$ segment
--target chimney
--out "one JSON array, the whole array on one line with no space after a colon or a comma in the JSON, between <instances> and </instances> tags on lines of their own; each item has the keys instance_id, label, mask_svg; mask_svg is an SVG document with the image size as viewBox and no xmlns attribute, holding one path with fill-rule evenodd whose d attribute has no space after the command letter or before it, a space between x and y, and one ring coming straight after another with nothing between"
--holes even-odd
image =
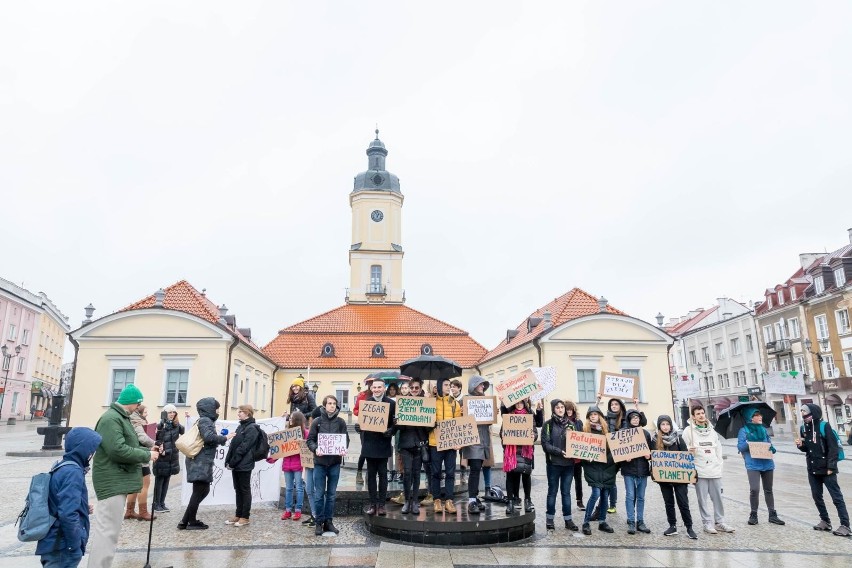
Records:
<instances>
[{"instance_id":1,"label":"chimney","mask_svg":"<svg viewBox=\"0 0 852 568\"><path fill-rule=\"evenodd\" d=\"M223 325L226 325L225 317L226 317L228 310L227 306L223 303L219 308L219 313L220 317L219 319L219 323Z\"/></svg>"},{"instance_id":2,"label":"chimney","mask_svg":"<svg viewBox=\"0 0 852 568\"><path fill-rule=\"evenodd\" d=\"M153 298L155 298L154 307L163 307L163 303L166 295L165 291L161 288L156 291Z\"/></svg>"},{"instance_id":3,"label":"chimney","mask_svg":"<svg viewBox=\"0 0 852 568\"><path fill-rule=\"evenodd\" d=\"M603 296L601 296L598 300L599 312L606 312L607 310L608 300Z\"/></svg>"},{"instance_id":4,"label":"chimney","mask_svg":"<svg viewBox=\"0 0 852 568\"><path fill-rule=\"evenodd\" d=\"M92 316L96 308L90 303L84 308L85 314L85 318L82 323L82 327L89 324L92 323Z\"/></svg>"},{"instance_id":5,"label":"chimney","mask_svg":"<svg viewBox=\"0 0 852 568\"><path fill-rule=\"evenodd\" d=\"M506 335L506 340L507 344L515 337L520 333L517 329L508 329Z\"/></svg>"},{"instance_id":6,"label":"chimney","mask_svg":"<svg viewBox=\"0 0 852 568\"><path fill-rule=\"evenodd\" d=\"M548 311L543 312L543 316L544 330L552 328L553 324L552 323L552 314Z\"/></svg>"},{"instance_id":7,"label":"chimney","mask_svg":"<svg viewBox=\"0 0 852 568\"><path fill-rule=\"evenodd\" d=\"M669 326L673 326L678 324L679 322L680 324L680 318L676 317L672 317L670 318L669 319Z\"/></svg>"}]
</instances>

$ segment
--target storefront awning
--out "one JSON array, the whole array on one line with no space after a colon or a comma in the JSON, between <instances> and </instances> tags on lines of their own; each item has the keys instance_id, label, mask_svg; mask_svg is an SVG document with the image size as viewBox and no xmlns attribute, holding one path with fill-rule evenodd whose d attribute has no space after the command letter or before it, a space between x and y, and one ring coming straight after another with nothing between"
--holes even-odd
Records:
<instances>
[{"instance_id":1,"label":"storefront awning","mask_svg":"<svg viewBox=\"0 0 852 568\"><path fill-rule=\"evenodd\" d=\"M843 404L843 402L837 394L832 393L825 396L825 401L827 405L835 406L839 406Z\"/></svg>"}]
</instances>

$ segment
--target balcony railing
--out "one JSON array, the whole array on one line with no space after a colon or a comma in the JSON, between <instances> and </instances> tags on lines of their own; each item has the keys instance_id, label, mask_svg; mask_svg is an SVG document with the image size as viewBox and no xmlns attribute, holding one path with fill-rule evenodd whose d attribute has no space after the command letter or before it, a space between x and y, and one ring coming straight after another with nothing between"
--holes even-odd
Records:
<instances>
[{"instance_id":1,"label":"balcony railing","mask_svg":"<svg viewBox=\"0 0 852 568\"><path fill-rule=\"evenodd\" d=\"M786 339L767 342L766 347L768 353L782 353L786 352L791 351L791 344L790 340Z\"/></svg>"}]
</instances>

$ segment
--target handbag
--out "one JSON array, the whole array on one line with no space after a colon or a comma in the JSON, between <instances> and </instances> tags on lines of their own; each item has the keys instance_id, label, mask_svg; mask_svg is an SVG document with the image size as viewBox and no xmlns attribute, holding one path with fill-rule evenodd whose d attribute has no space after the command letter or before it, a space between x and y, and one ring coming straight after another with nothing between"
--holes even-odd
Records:
<instances>
[{"instance_id":1,"label":"handbag","mask_svg":"<svg viewBox=\"0 0 852 568\"><path fill-rule=\"evenodd\" d=\"M528 474L532 472L533 468L531 460L522 456L518 455L516 464L512 471L513 473Z\"/></svg>"},{"instance_id":2,"label":"handbag","mask_svg":"<svg viewBox=\"0 0 852 568\"><path fill-rule=\"evenodd\" d=\"M203 447L204 441L200 433L197 420L190 429L183 435L178 438L175 443L175 447L182 453L188 457L193 458L199 454Z\"/></svg>"}]
</instances>

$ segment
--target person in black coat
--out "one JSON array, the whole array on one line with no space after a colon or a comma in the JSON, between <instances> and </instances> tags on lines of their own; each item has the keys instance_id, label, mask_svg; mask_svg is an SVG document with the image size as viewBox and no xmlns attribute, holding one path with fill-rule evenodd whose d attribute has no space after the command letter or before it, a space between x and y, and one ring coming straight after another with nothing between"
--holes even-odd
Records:
<instances>
[{"instance_id":1,"label":"person in black coat","mask_svg":"<svg viewBox=\"0 0 852 568\"><path fill-rule=\"evenodd\" d=\"M678 534L676 520L675 501L690 539L698 539L693 529L687 489L688 484L684 483L664 482L658 482L664 501L669 528L664 531L664 536L673 536ZM653 449L660 451L688 451L687 446L679 434L674 428L674 424L670 416L662 415L657 418L657 431L653 441Z\"/></svg>"},{"instance_id":2,"label":"person in black coat","mask_svg":"<svg viewBox=\"0 0 852 568\"><path fill-rule=\"evenodd\" d=\"M305 388L305 384L304 379L298 378L292 382L286 403L289 404L289 413L285 414L283 418L288 419L290 414L298 410L310 421L312 414L317 408L313 392Z\"/></svg>"},{"instance_id":3,"label":"person in black coat","mask_svg":"<svg viewBox=\"0 0 852 568\"><path fill-rule=\"evenodd\" d=\"M253 417L253 407L249 405L239 405L237 414L239 423L225 458L225 465L232 473L232 479L236 497L235 516L226 521L226 524L238 527L248 525L252 501L251 488L251 475L255 465L254 450L258 443L260 436L265 435L255 421Z\"/></svg>"},{"instance_id":4,"label":"person in black coat","mask_svg":"<svg viewBox=\"0 0 852 568\"><path fill-rule=\"evenodd\" d=\"M170 512L165 503L171 476L178 474L180 470L179 460L180 452L175 448L175 443L180 435L184 434L185 430L178 419L176 406L168 403L164 408L165 418L159 422L156 435L156 443L160 448L160 457L153 465L153 472L155 479L153 499L153 512Z\"/></svg>"},{"instance_id":5,"label":"person in black coat","mask_svg":"<svg viewBox=\"0 0 852 568\"><path fill-rule=\"evenodd\" d=\"M210 491L210 486L213 480L213 465L217 447L222 446L235 436L235 432L230 432L227 436L217 435L215 423L218 418L218 410L221 404L212 397L201 398L195 405L199 414L198 423L198 429L204 444L200 452L193 458L187 457L185 464L187 472L187 481L193 485L193 491L182 519L178 526L178 530L204 530L210 527L197 519L197 511L200 504Z\"/></svg>"},{"instance_id":6,"label":"person in black coat","mask_svg":"<svg viewBox=\"0 0 852 568\"><path fill-rule=\"evenodd\" d=\"M623 477L625 486L625 502L627 509L627 516L628 534L635 534L637 530L642 533L649 534L650 530L644 522L644 516L645 494L648 478L651 474L649 458L642 456L621 462L620 470ZM652 441L650 433L640 427L641 418L640 411L630 409L627 413L627 423L629 428L640 428L644 435L645 442L650 450Z\"/></svg>"},{"instance_id":7,"label":"person in black coat","mask_svg":"<svg viewBox=\"0 0 852 568\"><path fill-rule=\"evenodd\" d=\"M392 440L395 430L393 423L395 416L395 402L385 395L385 382L380 379L373 379L370 384L371 397L365 400L363 404L370 402L381 402L390 404L389 416L390 420L387 429L383 432L378 432L363 430L356 426L356 430L362 433L362 445L361 454L366 457L367 467L367 485L370 501L370 505L366 512L369 516L377 514L383 517L386 513L385 506L387 494L387 460L392 454Z\"/></svg>"},{"instance_id":8,"label":"person in black coat","mask_svg":"<svg viewBox=\"0 0 852 568\"><path fill-rule=\"evenodd\" d=\"M566 414L566 404L559 399L551 401L552 415L542 428L542 447L545 453L548 488L546 506L546 529L555 530L554 522L557 492L561 493L562 514L566 529L574 531L579 530L572 517L570 492L574 474L574 459L569 457L566 451L568 432L573 431L576 425Z\"/></svg>"},{"instance_id":9,"label":"person in black coat","mask_svg":"<svg viewBox=\"0 0 852 568\"><path fill-rule=\"evenodd\" d=\"M585 504L583 498L583 461L579 459L574 459L574 486L577 508L581 511L585 511ZM564 400L565 408L565 413L568 418L574 425L574 430L578 431L582 431L584 427L583 422L579 417L575 403L569 400Z\"/></svg>"},{"instance_id":10,"label":"person in black coat","mask_svg":"<svg viewBox=\"0 0 852 568\"><path fill-rule=\"evenodd\" d=\"M606 419L609 431L614 432L629 427L627 421L627 411L626 406L622 400L617 398L613 398L608 401L607 406ZM609 492L609 504L608 513L612 514L616 513L617 495L617 485ZM640 422L639 426L644 428L647 424L647 419L644 413L639 411L638 402L638 398L633 398L634 408L640 415ZM600 403L601 397L601 393L598 394L598 403Z\"/></svg>"},{"instance_id":11,"label":"person in black coat","mask_svg":"<svg viewBox=\"0 0 852 568\"><path fill-rule=\"evenodd\" d=\"M307 441L308 448L315 454L313 474L314 500L311 504L314 508L313 515L315 519L315 536L321 536L325 531L339 533L332 521L335 505L336 491L343 457L339 455L324 455L319 448L318 442L320 434L337 434L346 436L346 447L350 446L346 422L338 416L339 412L338 401L334 395L328 395L324 398L319 417L311 425Z\"/></svg>"}]
</instances>

